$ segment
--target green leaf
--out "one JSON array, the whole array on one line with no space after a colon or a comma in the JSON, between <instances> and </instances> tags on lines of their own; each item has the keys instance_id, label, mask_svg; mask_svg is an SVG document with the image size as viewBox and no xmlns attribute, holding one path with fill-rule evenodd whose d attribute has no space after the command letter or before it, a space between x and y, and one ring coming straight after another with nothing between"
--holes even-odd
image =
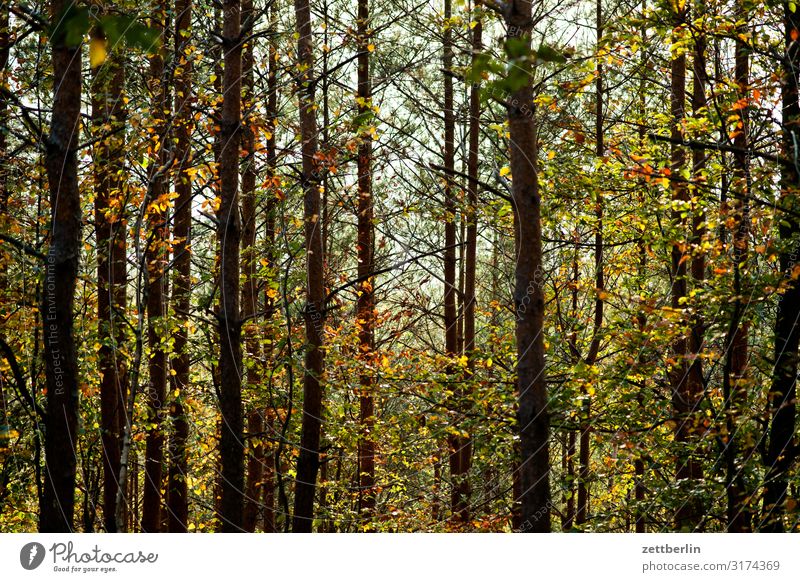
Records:
<instances>
[{"instance_id":1,"label":"green leaf","mask_svg":"<svg viewBox=\"0 0 800 582\"><path fill-rule=\"evenodd\" d=\"M538 61L563 63L568 59L564 53L548 45L543 44L536 50L536 57Z\"/></svg>"},{"instance_id":2,"label":"green leaf","mask_svg":"<svg viewBox=\"0 0 800 582\"><path fill-rule=\"evenodd\" d=\"M101 27L107 38L109 45L112 50L116 48L123 41L130 46L134 46L146 51L154 51L160 47L159 31L149 28L141 24L131 17L126 15L114 15L112 16L106 16L101 19Z\"/></svg>"},{"instance_id":3,"label":"green leaf","mask_svg":"<svg viewBox=\"0 0 800 582\"><path fill-rule=\"evenodd\" d=\"M70 5L59 14L52 26L50 35L51 41L54 45L62 45L71 48L77 47L83 40L89 29L89 13L87 8Z\"/></svg>"},{"instance_id":4,"label":"green leaf","mask_svg":"<svg viewBox=\"0 0 800 582\"><path fill-rule=\"evenodd\" d=\"M521 38L513 37L507 39L504 46L506 54L512 59L520 58L530 54L530 47L526 38Z\"/></svg>"}]
</instances>

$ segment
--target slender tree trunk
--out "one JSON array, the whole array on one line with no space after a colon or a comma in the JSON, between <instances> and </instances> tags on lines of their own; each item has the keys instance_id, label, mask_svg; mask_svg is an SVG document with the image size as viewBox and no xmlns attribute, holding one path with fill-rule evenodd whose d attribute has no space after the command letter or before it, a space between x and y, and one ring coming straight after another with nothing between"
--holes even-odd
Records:
<instances>
[{"instance_id":1,"label":"slender tree trunk","mask_svg":"<svg viewBox=\"0 0 800 582\"><path fill-rule=\"evenodd\" d=\"M451 73L453 68L452 15L452 0L444 0L443 63L444 105L443 110L444 132L444 144L443 159L445 171L444 202L444 233L445 237L444 264L444 304L445 356L452 361L459 356L457 296L457 251L456 246L457 232L456 186L452 181L455 171L455 123L453 77ZM454 520L462 521L468 514L468 502L466 476L462 462L464 439L458 435L449 435L447 441L449 453L449 466L451 482L451 509ZM449 381L455 381L457 367L449 363L447 372Z\"/></svg>"},{"instance_id":2,"label":"slender tree trunk","mask_svg":"<svg viewBox=\"0 0 800 582\"><path fill-rule=\"evenodd\" d=\"M702 361L702 355L704 339L704 322L701 314L695 313L691 322L691 334L689 340L689 354L690 360L687 380L689 393L699 398L704 391L704 383ZM695 32L693 59L692 110L695 117L703 116L707 105L705 91L707 82L706 59L706 39L703 30ZM706 264L705 253L702 249L703 238L706 233L706 216L702 205L695 205L693 213L691 247L692 251L691 270L692 280L696 287L701 288L705 277ZM692 198L700 198L703 193L697 189L705 186L706 150L694 148L692 162L693 187ZM705 0L699 0L697 4L698 15L705 12Z\"/></svg>"},{"instance_id":3,"label":"slender tree trunk","mask_svg":"<svg viewBox=\"0 0 800 582\"><path fill-rule=\"evenodd\" d=\"M277 154L275 133L277 125L278 71L278 57L275 36L269 39L268 58L266 117L268 134L266 138L266 174L271 187L268 195L266 225L266 239L269 265L274 269L276 260L276 227L277 197L275 192L277 176L276 170ZM273 445L270 450L266 450L263 480L263 529L265 533L273 533L277 531L275 516L275 452L278 448ZM276 308L275 301L265 290L265 320L267 324L267 336L271 337L275 332L273 319ZM265 412L267 432L271 436L276 434L275 412L271 402ZM265 346L264 362L270 363L274 340ZM273 5L270 10L270 27L275 29L277 21L276 14L278 9Z\"/></svg>"},{"instance_id":4,"label":"slender tree trunk","mask_svg":"<svg viewBox=\"0 0 800 582\"><path fill-rule=\"evenodd\" d=\"M220 261L219 287L221 295L218 315L220 344L220 404L222 421L219 450L222 465L221 470L222 481L220 510L221 532L236 532L242 530L244 475L244 456L241 383L242 369L239 267L241 230L239 211L239 165L241 134L242 46L240 19L241 15L241 0L225 0L223 7L223 36L224 66L219 175L220 185L220 203L217 212Z\"/></svg>"},{"instance_id":5,"label":"slender tree trunk","mask_svg":"<svg viewBox=\"0 0 800 582\"><path fill-rule=\"evenodd\" d=\"M98 365L101 375L100 390L103 472L103 519L105 531L114 533L119 529L116 519L117 478L120 470L121 430L124 424L125 404L128 391L124 344L125 340L123 319L127 303L126 298L126 233L124 207L124 129L126 114L123 98L125 78L124 66L115 55L96 70L93 81L92 116L100 140L94 145L93 160L95 183L95 219L98 262L97 267L98 295L98 331L101 345L98 355ZM103 132L112 134L102 138Z\"/></svg>"},{"instance_id":6,"label":"slender tree trunk","mask_svg":"<svg viewBox=\"0 0 800 582\"><path fill-rule=\"evenodd\" d=\"M50 132L46 142L46 165L50 194L51 213L50 246L46 262L43 300L42 304L45 369L47 388L47 411L45 445L46 462L45 481L39 526L41 532L68 532L73 530L76 459L75 443L78 406L78 364L73 328L74 296L79 266L81 235L81 209L78 176L77 148L79 140L82 77L80 45L68 45L65 30L57 30L51 38L54 80L54 94ZM56 21L68 5L64 0L51 0L51 18Z\"/></svg>"},{"instance_id":7,"label":"slender tree trunk","mask_svg":"<svg viewBox=\"0 0 800 582\"><path fill-rule=\"evenodd\" d=\"M249 118L254 102L254 40L250 40L243 49L243 80L242 105L247 114L243 122L242 149L246 157L242 177L242 276L243 280L242 301L242 319L247 322L244 329L247 356L250 361L247 367L247 385L254 395L262 383L263 361L257 335L261 320L258 314L259 279L257 272L259 267L256 243L256 226L258 215L258 201L256 196L255 135ZM262 408L256 401L248 415L248 462L243 523L246 531L251 532L255 530L261 496L264 457ZM242 5L242 17L244 36L249 35L252 30L254 14L252 0L243 0Z\"/></svg>"},{"instance_id":8,"label":"slender tree trunk","mask_svg":"<svg viewBox=\"0 0 800 582\"><path fill-rule=\"evenodd\" d=\"M738 421L747 400L748 341L749 325L743 320L746 303L744 295L742 268L747 260L749 224L749 162L746 151L749 146L748 107L737 108L739 119L734 131L733 146L738 149L733 156L733 178L732 185L737 194L729 209L734 219L733 246L734 300L724 372L723 385L726 434L724 453L726 468L727 530L731 532L748 532L751 528L749 513L745 506L746 493L743 488L743 480L736 461L737 451L736 437ZM734 76L739 100L749 99L749 54L747 44L737 37ZM740 4L737 8L740 17L746 16ZM703 58L698 48L694 59ZM740 33L747 32L742 25ZM697 78L697 62L694 73Z\"/></svg>"},{"instance_id":9,"label":"slender tree trunk","mask_svg":"<svg viewBox=\"0 0 800 582\"><path fill-rule=\"evenodd\" d=\"M533 99L532 80L529 76L527 82L511 94L507 103L511 153L512 194L514 211L516 264L514 302L516 313L517 380L519 397L518 428L520 437L521 517L521 532L549 532L551 528L550 515L550 491L549 420L547 408L547 389L545 379L545 354L543 332L544 307L541 222L541 203L537 173L538 144ZM532 25L530 0L515 0L509 3L506 15L509 39L519 39L530 49ZM524 60L520 59L518 66L529 73L531 65L526 52Z\"/></svg>"},{"instance_id":10,"label":"slender tree trunk","mask_svg":"<svg viewBox=\"0 0 800 582\"><path fill-rule=\"evenodd\" d=\"M464 341L463 351L467 359L467 383L471 380L475 368L476 330L475 326L477 297L476 291L477 240L478 226L477 221L478 197L480 126L481 114L480 85L476 82L470 87L467 172L468 176L467 192L466 223L464 258L464 298L463 319ZM461 438L459 449L460 458L458 464L461 469L459 499L459 506L455 508L457 517L466 523L470 518L469 504L471 495L469 476L472 463L473 442L471 437ZM477 12L473 17L474 26L472 30L472 64L476 64L482 48L483 23L481 14ZM468 384L467 402L471 401L471 390ZM474 7L478 10L483 9L479 0Z\"/></svg>"},{"instance_id":11,"label":"slender tree trunk","mask_svg":"<svg viewBox=\"0 0 800 582\"><path fill-rule=\"evenodd\" d=\"M593 335L585 361L588 366L593 366L597 360L600 344L600 332L603 324L604 308L603 294L605 287L603 259L604 246L603 241L603 223L604 201L602 190L598 188L596 192L595 208L596 220L594 248L595 278L594 284L596 291L594 314ZM591 396L585 391L583 398L582 423L580 429L580 438L578 492L578 503L576 517L576 524L581 525L588 521L590 497L590 471L592 420L591 415ZM595 143L595 155L601 160L605 154L603 65L598 58L596 80ZM596 0L596 23L597 49L599 53L603 40L603 23L602 0Z\"/></svg>"},{"instance_id":12,"label":"slender tree trunk","mask_svg":"<svg viewBox=\"0 0 800 582\"><path fill-rule=\"evenodd\" d=\"M678 448L676 463L676 479L685 493L674 516L677 530L692 530L700 524L703 514L701 502L698 496L693 493L697 481L702 478L702 468L693 455L692 439L694 416L699 396L692 392L687 373L688 345L687 338L680 336L673 343L673 360L671 374L672 403L676 420L675 438ZM683 140L683 124L685 117L686 85L686 52L676 52L671 64L671 91L672 139L679 141ZM688 292L687 264L684 245L679 240L671 244L672 309L682 312ZM671 151L672 200L683 204L688 201L687 184L679 178L686 164L685 147L674 144ZM685 31L687 11L686 6L673 13L674 37L675 42ZM679 210L675 210L672 217L675 227L685 231L684 221Z\"/></svg>"},{"instance_id":13,"label":"slender tree trunk","mask_svg":"<svg viewBox=\"0 0 800 582\"><path fill-rule=\"evenodd\" d=\"M571 531L576 518L575 503L575 466L574 461L576 450L576 431L570 430L564 434L564 444L562 470L566 478L567 485L563 493L564 512L562 518L562 531Z\"/></svg>"},{"instance_id":14,"label":"slender tree trunk","mask_svg":"<svg viewBox=\"0 0 800 582\"><path fill-rule=\"evenodd\" d=\"M358 177L357 242L358 267L357 276L362 282L358 289L357 315L360 358L362 362L360 405L360 430L358 451L359 473L359 512L361 518L368 524L375 512L375 461L376 447L373 434L375 425L375 405L373 393L373 378L371 373L374 344L374 318L373 241L372 158L372 139L370 131L361 131L359 138L357 168ZM369 47L371 41L369 0L359 0L357 20L358 54L358 85L357 92L358 114L367 118L372 108L371 93Z\"/></svg>"},{"instance_id":15,"label":"slender tree trunk","mask_svg":"<svg viewBox=\"0 0 800 582\"><path fill-rule=\"evenodd\" d=\"M243 517L243 529L248 532L254 532L258 517L259 509L263 487L262 478L263 480L265 456L262 442L264 430L264 421L261 410L255 409L248 416L248 433L250 434L248 448L247 479L245 493L245 501Z\"/></svg>"},{"instance_id":16,"label":"slender tree trunk","mask_svg":"<svg viewBox=\"0 0 800 582\"><path fill-rule=\"evenodd\" d=\"M303 412L300 451L297 468L293 522L293 532L311 532L314 514L313 509L319 461L324 372L323 334L325 314L324 261L321 231L320 176L321 169L316 160L318 138L315 111L312 32L309 0L295 0L295 8L298 43L297 56L302 69L298 79L300 130L302 142L302 182L304 193L304 212L307 261L307 305L305 311L306 341Z\"/></svg>"},{"instance_id":17,"label":"slender tree trunk","mask_svg":"<svg viewBox=\"0 0 800 582\"><path fill-rule=\"evenodd\" d=\"M775 326L775 363L769 396L771 420L765 462L766 474L761 531L782 532L785 528L783 521L787 496L788 473L798 454L793 442L796 419L796 379L798 368L798 346L800 342L800 281L792 272L800 251L799 247L780 253L780 266L784 279L784 291L779 297ZM781 85L782 107L782 141L783 155L791 161L798 158L797 145L800 141L800 89L798 78L800 67L800 45L791 37L800 27L800 12L790 9L788 2L784 6L785 62ZM794 163L785 163L781 169L781 205L796 211L799 207L798 198L800 179ZM780 239L786 244L797 236L800 226L796 217L788 213L782 217L779 228Z\"/></svg>"},{"instance_id":18,"label":"slender tree trunk","mask_svg":"<svg viewBox=\"0 0 800 582\"><path fill-rule=\"evenodd\" d=\"M163 411L166 394L167 370L167 358L165 344L162 340L165 334L166 268L168 257L167 199L169 187L165 167L168 162L169 119L171 115L169 99L169 86L165 77L164 60L159 50L150 59L150 83L153 96L152 108L155 127L147 212L147 228L148 240L145 257L147 268L147 331L150 356L148 360L149 382L145 396L148 426L145 450L141 531L148 533L160 531L162 498L161 494L164 454ZM157 12L151 19L151 27L159 31L163 44L167 45L168 7L165 0L160 0Z\"/></svg>"},{"instance_id":19,"label":"slender tree trunk","mask_svg":"<svg viewBox=\"0 0 800 582\"><path fill-rule=\"evenodd\" d=\"M11 45L10 40L10 14L8 5L4 5L0 10L0 87L5 87L11 73L8 66ZM9 221L8 216L10 194L9 187L9 167L3 161L0 165L0 232L8 232ZM8 148L7 136L9 124L9 105L5 94L0 93L0 160L7 160ZM4 383L0 382L0 461L2 461L7 448L10 431L8 420L6 398L3 388ZM9 289L8 266L4 250L0 250L0 307L0 311L5 317L5 311L8 306L8 298L7 294ZM0 512L2 512L2 501L6 487L0 483ZM0 329L0 340L5 341L5 332Z\"/></svg>"},{"instance_id":20,"label":"slender tree trunk","mask_svg":"<svg viewBox=\"0 0 800 582\"><path fill-rule=\"evenodd\" d=\"M191 34L191 0L175 0L175 57L176 61L175 78L176 113L175 118L175 158L176 162L175 185L176 198L173 223L174 250L173 263L174 274L172 296L175 321L172 365L171 387L173 395L169 410L173 427L169 448L168 509L170 532L186 532L188 524L188 492L186 480L188 474L187 443L189 428L184 407L184 393L189 387L190 362L188 350L188 335L191 283L191 226L192 180L189 170L192 164L191 145L192 119L192 68L191 59L186 54Z\"/></svg>"},{"instance_id":21,"label":"slender tree trunk","mask_svg":"<svg viewBox=\"0 0 800 582\"><path fill-rule=\"evenodd\" d=\"M130 451L128 460L129 474L124 486L126 490L124 497L128 506L127 511L123 513L118 511L120 531L127 533L136 533L141 520L140 494L139 479L139 463L135 451Z\"/></svg>"}]
</instances>

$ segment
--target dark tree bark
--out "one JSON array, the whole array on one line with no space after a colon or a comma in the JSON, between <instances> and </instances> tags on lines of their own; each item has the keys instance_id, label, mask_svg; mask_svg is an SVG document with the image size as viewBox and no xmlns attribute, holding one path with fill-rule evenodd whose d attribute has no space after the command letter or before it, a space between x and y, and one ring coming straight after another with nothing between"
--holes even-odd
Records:
<instances>
[{"instance_id":1,"label":"dark tree bark","mask_svg":"<svg viewBox=\"0 0 800 582\"><path fill-rule=\"evenodd\" d=\"M8 65L11 45L9 28L10 24L9 5L4 5L0 10L0 86L5 86L10 75L10 71ZM9 188L9 169L6 163L0 163L0 232L8 232L8 212L10 195ZM7 137L9 121L9 106L8 101L4 93L0 92L0 160L6 160L8 153L8 144ZM11 434L8 422L6 397L3 386L4 383L0 382L0 462L4 459L8 443L7 437ZM4 313L7 306L9 282L8 275L8 263L5 256L6 250L0 247L0 305L0 313ZM0 482L0 513L2 510L2 501L6 487ZM0 330L0 340L5 341L5 332Z\"/></svg>"},{"instance_id":2,"label":"dark tree bark","mask_svg":"<svg viewBox=\"0 0 800 582\"><path fill-rule=\"evenodd\" d=\"M375 405L373 393L373 377L371 373L374 344L374 332L373 253L372 144L370 131L360 131L357 164L358 184L357 231L357 254L358 264L357 275L360 281L357 303L357 321L360 357L363 371L360 376L360 432L358 444L359 484L359 507L360 517L367 522L373 517L375 510L375 464L376 446L374 438ZM357 108L359 115L366 118L371 111L370 52L368 47L371 42L369 0L359 0L357 17L358 65Z\"/></svg>"},{"instance_id":3,"label":"dark tree bark","mask_svg":"<svg viewBox=\"0 0 800 582\"><path fill-rule=\"evenodd\" d=\"M266 240L269 265L274 268L276 259L276 175L277 153L275 132L276 133L278 110L278 69L279 65L276 40L273 35L269 40L268 57L266 116L268 133L266 140L266 172L270 187L268 191L266 227ZM268 533L277 533L275 514L276 446L272 445L265 453L265 459L263 481L263 532ZM265 316L268 337L275 333L273 318L276 311L276 301L265 292ZM266 427L269 435L275 434L275 410L271 402L265 411ZM270 10L270 26L275 29L277 21L277 10L274 4ZM270 362L274 341L265 346L264 362Z\"/></svg>"},{"instance_id":4,"label":"dark tree bark","mask_svg":"<svg viewBox=\"0 0 800 582\"><path fill-rule=\"evenodd\" d=\"M246 351L250 362L247 368L247 384L249 390L257 390L262 381L263 362L256 333L262 319L257 316L258 310L259 280L257 273L259 267L256 243L256 224L258 217L258 201L256 195L255 136L250 120L245 118L243 123L242 148L246 157L242 175L242 277L244 281L242 292L242 319L248 323L244 329ZM243 524L244 530L252 533L255 529L262 490L262 480L264 459L263 434L263 418L260 406L256 403L248 415L248 457ZM243 77L242 106L248 112L253 108L254 61L254 40L250 40L243 48ZM246 37L252 30L254 14L252 0L243 0L242 5L243 32Z\"/></svg>"},{"instance_id":5,"label":"dark tree bark","mask_svg":"<svg viewBox=\"0 0 800 582\"><path fill-rule=\"evenodd\" d=\"M224 61L223 98L220 125L219 191L220 203L217 211L220 272L219 276L220 304L218 315L218 329L220 341L219 375L220 379L220 405L222 421L219 450L222 465L221 472L220 530L224 532L242 531L244 475L244 461L242 399L241 391L242 365L239 268L241 233L239 210L239 166L241 135L242 48L241 27L241 0L225 0L223 7L223 39Z\"/></svg>"},{"instance_id":6,"label":"dark tree bark","mask_svg":"<svg viewBox=\"0 0 800 582\"><path fill-rule=\"evenodd\" d=\"M92 118L99 134L93 152L93 164L95 183L95 215L97 250L98 332L101 346L98 353L98 367L101 375L100 395L103 471L103 524L106 532L113 533L120 529L116 521L116 504L120 467L122 430L128 391L127 366L123 355L125 338L123 318L127 304L126 294L127 276L126 238L127 234L124 211L124 133L126 114L123 98L125 71L120 58L114 55L96 70L93 81Z\"/></svg>"},{"instance_id":7,"label":"dark tree bark","mask_svg":"<svg viewBox=\"0 0 800 582\"><path fill-rule=\"evenodd\" d=\"M768 397L771 417L765 461L766 474L761 531L782 532L786 528L783 521L787 496L787 483L788 473L797 456L794 440L796 417L796 380L798 368L798 347L800 341L800 281L792 272L800 247L781 252L779 260L784 279L784 289L779 299L775 324L775 360L772 381ZM789 160L798 159L797 145L800 141L800 81L797 74L800 69L800 45L791 37L800 27L800 12L791 10L787 2L784 6L785 61L781 82L782 112L782 154ZM781 206L797 211L800 179L794 163L784 163L781 168ZM786 244L795 239L800 231L800 224L793 214L785 213L779 227L780 240Z\"/></svg>"},{"instance_id":8,"label":"dark tree bark","mask_svg":"<svg viewBox=\"0 0 800 582\"><path fill-rule=\"evenodd\" d=\"M173 222L174 249L173 264L174 274L172 296L174 315L176 320L171 367L174 372L171 382L173 396L169 408L170 417L173 427L169 445L168 510L169 519L168 526L170 532L186 532L188 524L188 493L186 480L188 472L187 455L187 443L189 428L183 404L184 400L183 392L189 387L190 360L188 350L188 326L189 322L191 281L191 226L192 180L188 172L192 164L191 143L192 121L192 61L185 56L191 33L192 0L176 0L175 7L176 32L175 37L175 88L176 106L174 127L175 137L175 186L176 198Z\"/></svg>"},{"instance_id":9,"label":"dark tree bark","mask_svg":"<svg viewBox=\"0 0 800 582\"><path fill-rule=\"evenodd\" d=\"M603 294L605 287L603 258L604 254L603 231L603 223L604 201L601 189L596 189L595 212L596 219L594 248L595 286L596 292L592 338L585 360L586 366L593 366L598 358L600 344L600 332L603 324L604 310ZM586 523L589 517L590 489L590 469L592 424L591 409L591 396L584 390L581 418L579 449L578 501L575 521L579 525ZM605 154L604 111L604 81L602 64L598 58L595 83L596 91L595 116L595 155L601 159ZM603 39L603 23L602 0L596 0L596 23L597 49L599 52Z\"/></svg>"},{"instance_id":10,"label":"dark tree bark","mask_svg":"<svg viewBox=\"0 0 800 582\"><path fill-rule=\"evenodd\" d=\"M725 480L727 503L727 531L732 532L748 532L751 528L749 512L745 506L746 495L740 470L737 466L737 425L747 399L748 342L749 324L743 320L746 303L744 295L742 265L747 261L749 224L749 162L746 151L749 146L748 107L738 108L738 127L734 128L733 146L737 149L733 156L733 172L732 187L737 194L727 210L734 218L733 245L734 300L723 374L723 389L726 432L724 451L726 470ZM739 100L749 99L749 51L746 42L737 37L734 76ZM695 87L697 87L698 67L697 61L704 58L701 49L696 46L695 59ZM744 9L740 4L736 6L740 17L745 17ZM743 25L738 31L745 34L746 30Z\"/></svg>"},{"instance_id":11,"label":"dark tree bark","mask_svg":"<svg viewBox=\"0 0 800 582\"><path fill-rule=\"evenodd\" d=\"M576 451L576 434L574 430L569 430L563 435L562 468L562 472L565 476L567 484L564 490L562 498L564 508L561 521L562 531L568 532L572 529L575 519L575 489L573 484L575 480L575 472L574 459Z\"/></svg>"},{"instance_id":12,"label":"dark tree bark","mask_svg":"<svg viewBox=\"0 0 800 582\"><path fill-rule=\"evenodd\" d=\"M443 111L444 133L443 165L445 169L444 202L444 316L445 356L452 361L459 357L459 344L457 298L458 293L456 244L457 234L457 210L456 205L457 187L453 180L455 173L455 123L453 79L452 73L454 54L452 36L452 0L444 0L443 60L443 81L444 91ZM458 435L450 434L447 439L451 485L451 510L453 518L458 521L468 518L468 483L462 462L465 439ZM449 380L454 381L458 369L455 365L449 364L447 371Z\"/></svg>"},{"instance_id":13,"label":"dark tree bark","mask_svg":"<svg viewBox=\"0 0 800 582\"><path fill-rule=\"evenodd\" d=\"M549 420L547 408L547 389L545 379L545 354L543 332L544 307L541 220L541 202L537 173L538 143L533 99L532 78L528 77L527 82L511 94L507 101L510 137L512 186L514 217L516 262L514 300L516 315L516 326L518 410L518 427L520 439L521 532L549 532L551 528L550 515L550 489ZM515 0L508 5L505 17L509 39L519 39L530 49L532 26L532 6L530 0ZM531 74L531 64L527 54L515 64Z\"/></svg>"},{"instance_id":14,"label":"dark tree bark","mask_svg":"<svg viewBox=\"0 0 800 582\"><path fill-rule=\"evenodd\" d=\"M81 210L78 177L77 149L79 138L82 75L80 45L68 45L64 29L57 27L51 39L54 80L54 94L50 132L46 142L46 164L51 206L50 245L46 263L42 311L45 369L47 388L47 411L45 445L46 463L45 480L39 526L41 532L68 532L73 530L76 459L75 444L78 402L78 364L73 328L74 295L79 267L81 233ZM51 19L57 23L68 5L64 0L51 0Z\"/></svg>"},{"instance_id":15,"label":"dark tree bark","mask_svg":"<svg viewBox=\"0 0 800 582\"><path fill-rule=\"evenodd\" d=\"M675 512L675 525L678 530L692 530L702 522L703 511L700 499L693 492L695 483L702 478L702 467L692 453L693 427L697 405L701 394L694 393L688 379L688 342L686 337L680 336L672 342L673 361L670 375L673 407L676 420L675 439L678 448L675 478L681 485L681 489L686 491L686 498ZM673 144L671 150L671 176L679 177L686 164L686 152L684 146L678 145L683 139L683 121L685 117L686 93L686 52L677 52L671 60L671 94L670 99L672 122L671 137L678 142ZM684 246L679 239L671 244L671 262L672 308L679 312L685 308L684 303L688 295L688 277ZM683 204L689 200L686 183L682 180L674 178L671 182L672 199ZM687 9L685 5L672 13L675 35L683 34L687 19ZM676 228L685 230L684 220L676 209L671 217Z\"/></svg>"},{"instance_id":16,"label":"dark tree bark","mask_svg":"<svg viewBox=\"0 0 800 582\"><path fill-rule=\"evenodd\" d=\"M463 280L463 353L467 358L467 403L471 398L469 383L474 372L476 343L475 314L477 301L476 292L477 236L478 230L477 219L478 197L480 126L481 111L480 94L480 86L476 81L470 88L467 171L468 176L467 191L467 204L464 219L466 223L464 241ZM456 465L460 472L454 481L454 487L457 495L453 499L453 513L459 521L466 522L470 519L471 484L469 478L472 461L473 442L471 436L461 436L456 449L459 456ZM481 12L475 12L472 33L472 64L476 65L482 46L483 23ZM476 10L482 10L481 2L476 2Z\"/></svg>"},{"instance_id":17,"label":"dark tree bark","mask_svg":"<svg viewBox=\"0 0 800 582\"><path fill-rule=\"evenodd\" d=\"M314 62L310 6L308 0L294 0L298 38L297 59L303 70L298 74L298 90L300 105L299 116L301 140L302 168L301 181L304 193L305 242L307 257L307 304L305 312L306 341L304 383L303 413L292 526L294 532L311 532L314 515L313 509L319 463L324 369L323 335L325 312L324 263L321 226L320 175L321 170L316 159L318 136L317 123L315 115Z\"/></svg>"},{"instance_id":18,"label":"dark tree bark","mask_svg":"<svg viewBox=\"0 0 800 582\"><path fill-rule=\"evenodd\" d=\"M263 529L264 533L277 533L275 517L275 467L274 456L269 448L265 447L263 459L264 459L262 483L263 509ZM265 428L268 434L273 434L275 430L274 418L272 416L271 411L267 411L267 420Z\"/></svg>"},{"instance_id":19,"label":"dark tree bark","mask_svg":"<svg viewBox=\"0 0 800 582\"><path fill-rule=\"evenodd\" d=\"M147 224L148 242L145 255L147 270L147 332L150 355L148 361L149 381L145 395L148 428L146 437L141 529L144 533L160 531L162 499L161 493L164 455L164 435L162 426L167 377L167 358L165 345L162 341L165 331L166 276L165 271L168 260L168 214L165 197L169 188L166 169L169 153L167 145L169 141L171 106L169 95L169 85L165 76L164 58L159 50L150 59L150 84L153 97L152 106L155 128L155 140L152 157L148 197L151 206L147 209ZM159 31L163 45L167 46L168 12L167 0L160 0L157 12L151 19L151 27Z\"/></svg>"},{"instance_id":20,"label":"dark tree bark","mask_svg":"<svg viewBox=\"0 0 800 582\"><path fill-rule=\"evenodd\" d=\"M252 410L248 416L248 433L257 437L250 436L248 447L247 478L245 492L245 502L243 514L243 529L247 532L254 532L257 523L263 485L262 481L264 472L265 456L262 441L264 430L264 419L260 410Z\"/></svg>"}]
</instances>

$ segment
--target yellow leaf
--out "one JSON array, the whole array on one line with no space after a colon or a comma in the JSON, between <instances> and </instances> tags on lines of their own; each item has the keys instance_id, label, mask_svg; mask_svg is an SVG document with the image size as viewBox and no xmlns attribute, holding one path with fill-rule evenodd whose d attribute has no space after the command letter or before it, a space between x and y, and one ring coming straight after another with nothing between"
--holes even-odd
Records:
<instances>
[{"instance_id":1,"label":"yellow leaf","mask_svg":"<svg viewBox=\"0 0 800 582\"><path fill-rule=\"evenodd\" d=\"M504 177L510 174L510 168L507 166L505 166L500 169L500 176L502 176Z\"/></svg>"},{"instance_id":2,"label":"yellow leaf","mask_svg":"<svg viewBox=\"0 0 800 582\"><path fill-rule=\"evenodd\" d=\"M370 52L373 52L375 49L375 45L371 43L367 46L367 50Z\"/></svg>"},{"instance_id":3,"label":"yellow leaf","mask_svg":"<svg viewBox=\"0 0 800 582\"><path fill-rule=\"evenodd\" d=\"M90 42L89 50L90 62L90 66L94 68L104 63L107 57L106 40L102 38L93 37Z\"/></svg>"}]
</instances>

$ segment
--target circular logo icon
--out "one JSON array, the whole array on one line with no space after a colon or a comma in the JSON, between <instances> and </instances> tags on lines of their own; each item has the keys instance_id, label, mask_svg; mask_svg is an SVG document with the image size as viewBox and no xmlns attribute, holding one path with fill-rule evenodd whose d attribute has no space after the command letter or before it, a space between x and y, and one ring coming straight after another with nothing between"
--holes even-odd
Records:
<instances>
[{"instance_id":1,"label":"circular logo icon","mask_svg":"<svg viewBox=\"0 0 800 582\"><path fill-rule=\"evenodd\" d=\"M30 542L23 546L20 552L20 562L23 568L27 570L33 570L40 566L45 557L45 549L43 545L37 542Z\"/></svg>"}]
</instances>

